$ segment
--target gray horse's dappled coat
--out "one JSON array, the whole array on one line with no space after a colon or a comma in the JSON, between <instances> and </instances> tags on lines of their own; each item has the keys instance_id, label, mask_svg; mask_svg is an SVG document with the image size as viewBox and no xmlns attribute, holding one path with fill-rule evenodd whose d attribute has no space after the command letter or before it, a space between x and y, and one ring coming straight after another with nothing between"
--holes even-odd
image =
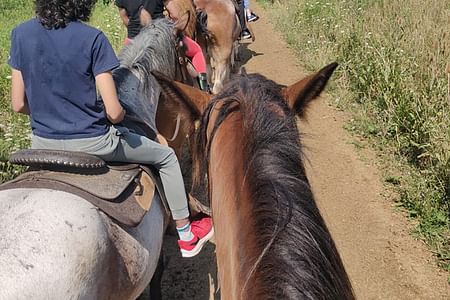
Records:
<instances>
[{"instance_id":1,"label":"gray horse's dappled coat","mask_svg":"<svg viewBox=\"0 0 450 300\"><path fill-rule=\"evenodd\" d=\"M164 226L164 213L159 197L154 199L152 207L138 227L130 228L118 225L88 202L74 195L63 192L44 189L16 189L0 191L0 300L97 299L135 299L148 284L155 270L161 249Z\"/></svg>"}]
</instances>

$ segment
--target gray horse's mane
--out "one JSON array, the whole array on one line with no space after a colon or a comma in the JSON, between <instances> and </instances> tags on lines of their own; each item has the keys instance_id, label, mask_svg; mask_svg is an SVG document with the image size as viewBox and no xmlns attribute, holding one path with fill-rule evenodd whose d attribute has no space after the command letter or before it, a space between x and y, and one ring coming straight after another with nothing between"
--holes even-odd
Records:
<instances>
[{"instance_id":1,"label":"gray horse's mane","mask_svg":"<svg viewBox=\"0 0 450 300\"><path fill-rule=\"evenodd\" d=\"M112 72L114 77L120 100L126 109L129 116L135 116L142 120L154 130L156 130L155 117L161 90L159 84L151 73L153 71L158 71L164 74L171 79L175 79L177 62L176 44L173 23L166 19L157 19L147 26L143 28L139 34L133 39L132 43L124 47L119 55L120 67ZM130 71L125 73L124 69Z\"/></svg>"},{"instance_id":2,"label":"gray horse's mane","mask_svg":"<svg viewBox=\"0 0 450 300\"><path fill-rule=\"evenodd\" d=\"M176 57L175 40L175 36L173 32L173 23L166 19L157 19L147 26L143 28L139 34L134 39L132 43L124 47L119 55L121 66L130 70L135 69L143 79L151 75L150 72L154 70L161 72L171 78L175 78L175 63Z\"/></svg>"}]
</instances>

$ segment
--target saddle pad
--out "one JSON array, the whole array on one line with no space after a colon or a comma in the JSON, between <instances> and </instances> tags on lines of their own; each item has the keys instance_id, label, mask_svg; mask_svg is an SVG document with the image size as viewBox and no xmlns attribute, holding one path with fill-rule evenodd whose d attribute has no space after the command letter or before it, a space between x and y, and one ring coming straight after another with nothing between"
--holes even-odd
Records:
<instances>
[{"instance_id":1,"label":"saddle pad","mask_svg":"<svg viewBox=\"0 0 450 300\"><path fill-rule=\"evenodd\" d=\"M13 180L0 185L0 190L20 188L44 188L63 191L76 195L91 203L112 218L123 224L130 226L138 226L151 206L155 191L154 175L143 172L140 168L130 170L122 171L123 175L117 175L118 170L113 170L113 178L125 179L122 184L114 184L107 176L103 176L103 179L107 179L107 185L103 186L106 182L101 182L93 178L93 175L86 175L81 179L81 174L67 174L55 172L41 171L31 171L23 174ZM110 193L106 193L106 197L120 192L120 197L113 200L104 200L97 195L105 196L104 190L109 186L116 192ZM87 182L87 180L93 181L82 189L74 185L74 181L79 185ZM74 175L78 181L67 180ZM98 189L94 191L94 186Z\"/></svg>"},{"instance_id":2,"label":"saddle pad","mask_svg":"<svg viewBox=\"0 0 450 300\"><path fill-rule=\"evenodd\" d=\"M109 169L105 174L83 174L73 173L57 172L44 170L27 172L20 176L17 180L44 180L54 181L67 184L89 193L97 197L111 201L118 198L125 190L134 179L138 176L141 171L141 169L137 167L129 170L119 170Z\"/></svg>"}]
</instances>

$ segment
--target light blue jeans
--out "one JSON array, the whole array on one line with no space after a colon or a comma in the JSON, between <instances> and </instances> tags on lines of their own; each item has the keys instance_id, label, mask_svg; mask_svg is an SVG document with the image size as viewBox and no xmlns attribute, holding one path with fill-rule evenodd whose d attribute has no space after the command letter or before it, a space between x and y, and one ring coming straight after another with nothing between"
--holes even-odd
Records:
<instances>
[{"instance_id":1,"label":"light blue jeans","mask_svg":"<svg viewBox=\"0 0 450 300\"><path fill-rule=\"evenodd\" d=\"M79 151L98 156L106 161L137 163L154 165L159 171L160 176L171 212L174 220L181 220L189 217L189 213L185 189L180 167L174 150L151 140L141 135L136 134L123 127L116 126L111 126L108 132L104 135L96 137L77 139L67 139L63 140L49 139L32 135L32 149L51 149L56 150Z\"/></svg>"}]
</instances>

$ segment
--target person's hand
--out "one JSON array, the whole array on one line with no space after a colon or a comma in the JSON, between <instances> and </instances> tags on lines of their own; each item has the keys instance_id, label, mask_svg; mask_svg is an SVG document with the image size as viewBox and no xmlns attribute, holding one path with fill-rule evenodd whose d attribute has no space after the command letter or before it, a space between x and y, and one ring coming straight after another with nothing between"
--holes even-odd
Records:
<instances>
[{"instance_id":1,"label":"person's hand","mask_svg":"<svg viewBox=\"0 0 450 300\"><path fill-rule=\"evenodd\" d=\"M117 93L114 81L111 72L106 72L99 74L95 77L96 83L105 107L106 115L109 121L114 124L120 123L125 115L125 111L118 99Z\"/></svg>"},{"instance_id":2,"label":"person's hand","mask_svg":"<svg viewBox=\"0 0 450 300\"><path fill-rule=\"evenodd\" d=\"M158 142L162 145L168 146L168 143L164 136L163 136L160 134L158 132L156 138Z\"/></svg>"}]
</instances>

